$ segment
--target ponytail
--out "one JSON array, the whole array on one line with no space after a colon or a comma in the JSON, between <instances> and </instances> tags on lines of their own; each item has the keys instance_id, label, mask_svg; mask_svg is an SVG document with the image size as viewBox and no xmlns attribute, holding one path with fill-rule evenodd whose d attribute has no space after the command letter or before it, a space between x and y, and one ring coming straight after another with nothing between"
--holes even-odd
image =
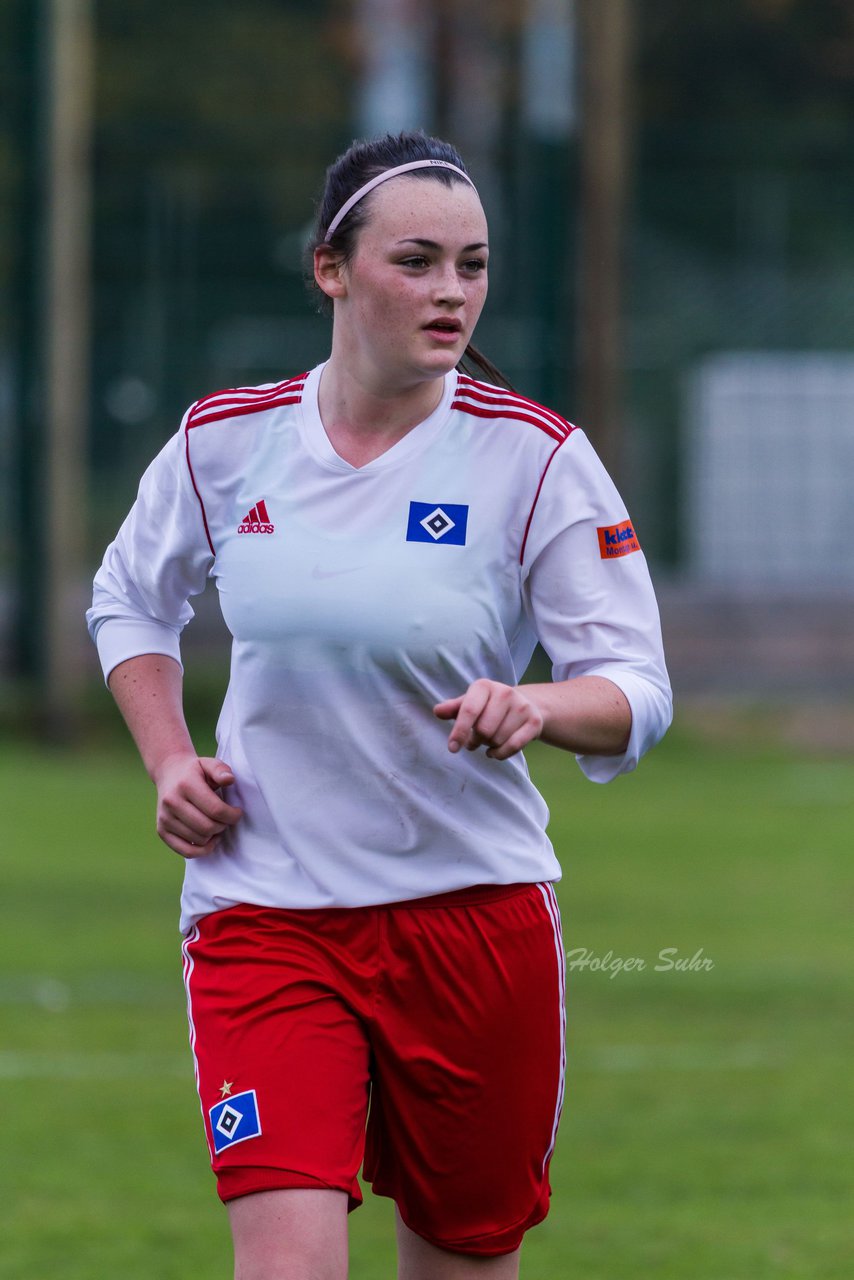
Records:
<instances>
[{"instance_id":1,"label":"ponytail","mask_svg":"<svg viewBox=\"0 0 854 1280\"><path fill-rule=\"evenodd\" d=\"M470 343L466 348L459 366L468 376L477 376L476 370L489 381L514 392L517 390L507 377L489 359Z\"/></svg>"}]
</instances>

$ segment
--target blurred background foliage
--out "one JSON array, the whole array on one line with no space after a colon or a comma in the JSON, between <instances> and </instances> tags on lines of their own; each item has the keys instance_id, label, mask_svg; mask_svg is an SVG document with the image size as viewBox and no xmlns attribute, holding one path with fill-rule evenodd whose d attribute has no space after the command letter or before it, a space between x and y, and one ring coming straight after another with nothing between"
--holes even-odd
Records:
<instances>
[{"instance_id":1,"label":"blurred background foliage","mask_svg":"<svg viewBox=\"0 0 854 1280\"><path fill-rule=\"evenodd\" d=\"M585 252L581 180L583 43L579 52L578 19L616 6L617 0L497 0L486 7L459 0L205 0L97 0L90 12L93 39L86 409L83 582L132 498L138 476L194 398L220 386L263 382L298 372L325 356L329 326L313 310L303 281L302 251L325 167L358 134L418 125L452 139L464 153L488 205L494 252L490 302L479 331L480 344L523 391L579 422L608 453L584 391L584 340L589 324L579 283ZM735 351L851 353L854 339L854 3L837 0L618 0L628 26L622 238L619 479L661 580L693 580L687 384L710 354ZM43 261L46 0L0 0L0 539L0 671L32 675L39 665L21 644L20 617L39 612L38 598L20 605L38 571L39 454Z\"/></svg>"}]
</instances>

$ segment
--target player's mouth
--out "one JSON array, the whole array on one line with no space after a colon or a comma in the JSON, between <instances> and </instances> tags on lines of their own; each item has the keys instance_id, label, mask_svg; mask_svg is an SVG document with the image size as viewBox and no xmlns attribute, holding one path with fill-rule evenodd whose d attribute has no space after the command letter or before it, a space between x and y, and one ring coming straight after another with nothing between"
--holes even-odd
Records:
<instances>
[{"instance_id":1,"label":"player's mouth","mask_svg":"<svg viewBox=\"0 0 854 1280\"><path fill-rule=\"evenodd\" d=\"M457 341L462 330L462 325L460 319L441 317L430 321L422 327L434 339L442 343L452 344Z\"/></svg>"}]
</instances>

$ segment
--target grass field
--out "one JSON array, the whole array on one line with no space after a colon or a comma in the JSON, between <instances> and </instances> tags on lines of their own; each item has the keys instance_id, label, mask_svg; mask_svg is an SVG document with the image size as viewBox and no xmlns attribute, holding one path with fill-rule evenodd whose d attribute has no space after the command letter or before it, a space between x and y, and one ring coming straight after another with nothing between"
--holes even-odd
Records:
<instances>
[{"instance_id":1,"label":"grass field","mask_svg":"<svg viewBox=\"0 0 854 1280\"><path fill-rule=\"evenodd\" d=\"M565 754L538 748L528 758L552 809L552 834L566 870L560 889L569 958L576 963L569 976L570 1071L566 1109L555 1162L553 1213L527 1240L523 1268L525 1280L820 1280L848 1280L854 1272L854 1042L851 928L854 760L803 758L762 745L712 746L675 731L633 776L602 789L585 782ZM176 928L180 865L151 835L151 789L129 749L113 745L76 756L46 754L1 744L3 929L0 935L0 1071L4 1103L0 1128L0 1275L5 1280L225 1280L231 1273L229 1235L208 1168L186 1039ZM351 1220L353 1280L393 1277L390 1207L369 1196Z\"/></svg>"}]
</instances>

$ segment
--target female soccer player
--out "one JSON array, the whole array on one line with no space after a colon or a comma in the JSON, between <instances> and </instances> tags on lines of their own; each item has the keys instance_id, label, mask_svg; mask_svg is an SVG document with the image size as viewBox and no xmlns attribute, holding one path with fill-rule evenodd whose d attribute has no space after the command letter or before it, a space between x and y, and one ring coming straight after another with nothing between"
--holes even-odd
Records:
<instances>
[{"instance_id":1,"label":"female soccer player","mask_svg":"<svg viewBox=\"0 0 854 1280\"><path fill-rule=\"evenodd\" d=\"M601 783L633 768L669 725L670 702L655 601L639 542L622 501L581 431L530 399L459 370L487 294L488 227L477 191L453 147L419 133L355 144L328 170L313 253L314 282L333 313L331 355L319 368L275 384L221 391L197 401L142 479L138 498L98 571L89 622L107 678L157 789L157 833L186 863L181 922L191 1038L206 1134L220 1195L229 1207L238 1280L343 1280L347 1267L346 1213L361 1201L357 1171L396 1203L400 1274L408 1280L507 1280L518 1275L521 1238L548 1210L548 1171L564 1093L564 955L553 883L561 873L546 832L547 809L529 777L521 750L536 737L575 754L586 776ZM208 577L214 577L234 644L230 683L218 726L216 759L197 756L182 714L179 636ZM553 662L553 683L519 684L538 639Z\"/></svg>"}]
</instances>

